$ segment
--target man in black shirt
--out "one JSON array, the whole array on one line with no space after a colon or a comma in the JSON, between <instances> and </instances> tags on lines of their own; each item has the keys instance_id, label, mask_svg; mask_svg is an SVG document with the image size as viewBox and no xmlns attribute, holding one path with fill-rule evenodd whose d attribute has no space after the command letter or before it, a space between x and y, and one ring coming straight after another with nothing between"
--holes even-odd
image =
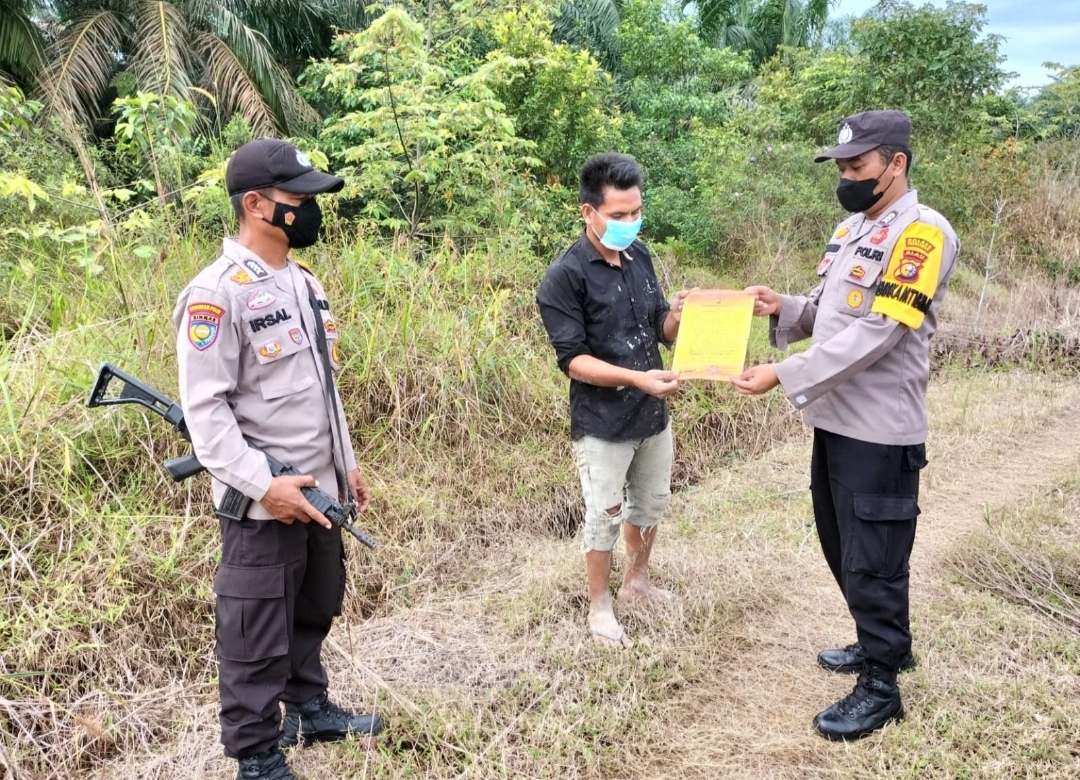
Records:
<instances>
[{"instance_id":1,"label":"man in black shirt","mask_svg":"<svg viewBox=\"0 0 1080 780\"><path fill-rule=\"evenodd\" d=\"M561 369L570 377L571 434L585 501L583 538L590 602L588 625L595 642L619 650L632 645L614 613L609 587L612 549L623 527L628 565L617 597L624 602L645 599L672 600L673 594L650 584L648 564L660 518L669 500L673 449L666 398L678 390L677 374L664 370L658 344L670 347L677 334L686 290L677 293L669 307L660 289L648 249L636 238L641 225L643 171L632 157L607 152L588 159L580 174L581 215L587 227L578 241L549 267L537 295L541 315Z\"/></svg>"}]
</instances>

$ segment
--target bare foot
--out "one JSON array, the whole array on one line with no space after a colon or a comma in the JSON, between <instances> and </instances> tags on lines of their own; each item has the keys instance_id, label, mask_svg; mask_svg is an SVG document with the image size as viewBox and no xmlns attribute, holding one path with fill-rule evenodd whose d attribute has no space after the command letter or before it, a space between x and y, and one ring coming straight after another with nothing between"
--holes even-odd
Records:
<instances>
[{"instance_id":1,"label":"bare foot","mask_svg":"<svg viewBox=\"0 0 1080 780\"><path fill-rule=\"evenodd\" d=\"M610 608L594 608L589 611L588 620L589 630L595 643L605 648L622 650L630 648L632 644L623 627L619 622Z\"/></svg>"},{"instance_id":2,"label":"bare foot","mask_svg":"<svg viewBox=\"0 0 1080 780\"><path fill-rule=\"evenodd\" d=\"M624 582L619 590L617 598L621 601L630 603L641 601L653 601L663 603L672 603L678 599L675 593L655 586L647 581L636 581L628 583Z\"/></svg>"}]
</instances>

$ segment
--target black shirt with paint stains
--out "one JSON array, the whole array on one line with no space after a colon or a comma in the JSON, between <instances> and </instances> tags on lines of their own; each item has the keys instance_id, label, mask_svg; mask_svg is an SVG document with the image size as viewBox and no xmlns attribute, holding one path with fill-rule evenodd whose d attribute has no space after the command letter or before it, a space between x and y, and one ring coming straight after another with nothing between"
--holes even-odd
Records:
<instances>
[{"instance_id":1,"label":"black shirt with paint stains","mask_svg":"<svg viewBox=\"0 0 1080 780\"><path fill-rule=\"evenodd\" d=\"M561 370L568 374L570 362L579 355L589 355L619 367L641 371L663 368L658 344L664 343L663 326L670 308L660 288L648 249L638 240L622 253L621 268L609 264L583 233L579 240L549 267L537 293L537 303ZM642 439L661 433L669 421L667 403L632 387L600 387L571 379L570 394L571 436L575 440L587 435L614 442Z\"/></svg>"}]
</instances>

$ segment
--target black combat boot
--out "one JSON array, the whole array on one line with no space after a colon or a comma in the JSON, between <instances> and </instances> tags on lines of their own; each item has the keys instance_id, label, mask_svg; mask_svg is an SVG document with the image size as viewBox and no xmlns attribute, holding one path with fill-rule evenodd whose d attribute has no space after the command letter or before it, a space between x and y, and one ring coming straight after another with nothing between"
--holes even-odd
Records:
<instances>
[{"instance_id":1,"label":"black combat boot","mask_svg":"<svg viewBox=\"0 0 1080 780\"><path fill-rule=\"evenodd\" d=\"M842 648L824 650L819 653L817 660L819 666L829 671L844 674L853 674L861 671L866 658L864 650L860 644L856 643ZM916 668L916 662L910 651L899 666L899 672L906 672Z\"/></svg>"},{"instance_id":2,"label":"black combat boot","mask_svg":"<svg viewBox=\"0 0 1080 780\"><path fill-rule=\"evenodd\" d=\"M287 765L284 757L276 746L265 752L239 760L239 769L235 780L298 780L297 776L291 772Z\"/></svg>"},{"instance_id":3,"label":"black combat boot","mask_svg":"<svg viewBox=\"0 0 1080 780\"><path fill-rule=\"evenodd\" d=\"M373 737L381 732L383 725L381 718L376 714L356 714L344 711L328 699L327 694L323 692L309 701L299 705L286 703L283 733L279 740L279 745L283 748L291 747L299 744L308 745L315 742L328 742L341 740L352 734L362 737Z\"/></svg>"},{"instance_id":4,"label":"black combat boot","mask_svg":"<svg viewBox=\"0 0 1080 780\"><path fill-rule=\"evenodd\" d=\"M892 720L901 720L905 714L896 680L897 673L866 661L852 693L817 715L814 720L815 729L823 736L832 740L851 740L858 739L879 729Z\"/></svg>"}]
</instances>

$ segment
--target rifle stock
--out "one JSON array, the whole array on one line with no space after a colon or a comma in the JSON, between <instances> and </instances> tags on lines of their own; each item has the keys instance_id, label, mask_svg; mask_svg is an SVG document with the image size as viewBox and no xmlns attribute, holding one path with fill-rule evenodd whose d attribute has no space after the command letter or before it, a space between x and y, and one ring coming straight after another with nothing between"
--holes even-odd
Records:
<instances>
[{"instance_id":1,"label":"rifle stock","mask_svg":"<svg viewBox=\"0 0 1080 780\"><path fill-rule=\"evenodd\" d=\"M180 405L142 382L108 363L103 362L87 402L89 408L128 404L138 404L161 416L190 444L191 440ZM306 499L332 523L347 531L363 544L374 550L378 544L375 539L351 523L356 513L355 506L342 504L317 487L300 488ZM229 485L220 505L215 511L218 517L228 520L242 521L252 499ZM202 472L205 468L194 453L166 460L165 468L174 481L181 482ZM302 476L295 467L283 463L264 453L273 476ZM118 395L109 396L109 388L114 379L123 384Z\"/></svg>"}]
</instances>

